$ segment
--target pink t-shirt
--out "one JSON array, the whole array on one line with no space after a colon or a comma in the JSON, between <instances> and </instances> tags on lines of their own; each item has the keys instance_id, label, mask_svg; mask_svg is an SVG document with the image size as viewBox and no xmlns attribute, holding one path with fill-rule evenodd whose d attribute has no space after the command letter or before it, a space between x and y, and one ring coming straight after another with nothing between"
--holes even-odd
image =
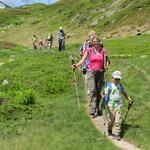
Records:
<instances>
[{"instance_id":1,"label":"pink t-shirt","mask_svg":"<svg viewBox=\"0 0 150 150\"><path fill-rule=\"evenodd\" d=\"M88 66L89 70L100 71L103 69L104 65L104 59L103 55L102 48L99 49L99 52L95 53L94 49L93 47L91 51L90 48L87 48L87 51L89 55L89 62Z\"/></svg>"}]
</instances>

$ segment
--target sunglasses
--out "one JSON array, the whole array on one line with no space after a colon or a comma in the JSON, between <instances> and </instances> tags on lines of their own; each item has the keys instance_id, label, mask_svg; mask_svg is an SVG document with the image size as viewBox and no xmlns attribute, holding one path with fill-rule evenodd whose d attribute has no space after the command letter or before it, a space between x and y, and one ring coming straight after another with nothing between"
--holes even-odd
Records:
<instances>
[{"instance_id":1,"label":"sunglasses","mask_svg":"<svg viewBox=\"0 0 150 150\"><path fill-rule=\"evenodd\" d=\"M113 79L119 81L121 80L118 78Z\"/></svg>"}]
</instances>

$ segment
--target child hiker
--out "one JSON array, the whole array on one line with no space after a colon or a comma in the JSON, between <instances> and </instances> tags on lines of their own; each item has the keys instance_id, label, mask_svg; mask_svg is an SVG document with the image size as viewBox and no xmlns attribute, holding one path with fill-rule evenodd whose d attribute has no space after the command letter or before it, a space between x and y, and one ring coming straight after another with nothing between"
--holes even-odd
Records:
<instances>
[{"instance_id":1,"label":"child hiker","mask_svg":"<svg viewBox=\"0 0 150 150\"><path fill-rule=\"evenodd\" d=\"M121 84L120 80L122 79L120 71L114 71L112 74L112 82L107 85L105 89L105 97L109 97L109 99L107 103L108 107L108 135L113 135L116 140L121 140L121 136L120 135L121 131L122 117L121 110L123 105L122 98L122 94L123 94L125 98L129 101L129 104L132 104L132 99L130 98L125 90L124 86Z\"/></svg>"}]
</instances>

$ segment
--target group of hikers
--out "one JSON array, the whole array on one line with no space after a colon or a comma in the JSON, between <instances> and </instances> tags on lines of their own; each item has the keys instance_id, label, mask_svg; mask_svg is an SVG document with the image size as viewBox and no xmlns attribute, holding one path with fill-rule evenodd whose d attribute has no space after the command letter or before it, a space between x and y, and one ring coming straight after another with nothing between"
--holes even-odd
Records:
<instances>
[{"instance_id":1,"label":"group of hikers","mask_svg":"<svg viewBox=\"0 0 150 150\"><path fill-rule=\"evenodd\" d=\"M105 74L110 64L110 61L108 55L107 49L103 47L103 45L98 35L95 31L90 31L88 34L88 38L82 45L80 49L80 53L81 59L78 63L73 63L72 67L75 72L75 69L81 66L82 70L83 70L83 74L85 74L85 78L87 87L87 93L89 101L89 113L93 119L94 118L95 118L102 115L102 106L106 106L104 107L107 108L108 115L107 116L107 120L108 124L107 133L109 136L113 136L117 141L121 140L122 115L121 113L122 111L123 102L122 93L128 101L130 106L132 105L133 101L129 96L126 91L124 86L121 82L122 76L121 72L117 70L112 73L112 82L108 83L105 82L104 74Z\"/></svg>"},{"instance_id":2,"label":"group of hikers","mask_svg":"<svg viewBox=\"0 0 150 150\"><path fill-rule=\"evenodd\" d=\"M53 46L53 41L54 39L53 34L49 33L48 34L47 38L44 41L41 39L38 40L38 38L36 34L37 33L33 33L33 40L32 38L33 48L36 49L44 49L46 48L51 49ZM60 27L58 33L57 32L58 42L58 47L59 51L64 51L65 49L65 37L66 35L62 27Z\"/></svg>"},{"instance_id":3,"label":"group of hikers","mask_svg":"<svg viewBox=\"0 0 150 150\"><path fill-rule=\"evenodd\" d=\"M87 88L87 93L89 101L89 113L93 119L94 118L95 118L102 115L103 112L102 109L107 108L108 115L107 116L107 120L108 124L107 133L109 136L113 136L117 141L121 140L122 117L122 113L123 101L122 94L128 100L128 104L131 106L133 102L133 101L127 93L124 86L121 82L122 76L121 72L117 70L112 73L112 82L108 83L105 80L105 74L109 67L110 63L107 50L108 49L104 48L103 44L100 39L98 34L94 31L93 30L88 33L88 39L84 42L80 48L80 52L81 60L77 63L72 64L72 67L74 72L76 68L81 67L84 75L85 75L85 79ZM60 51L64 51L65 49L65 38L66 34L61 26L57 34L58 40L58 50ZM40 39L38 43L36 34L34 32L33 37L33 45L34 49L38 49L37 48L41 49L44 47L44 43ZM48 48L51 49L53 44L53 35L49 33L47 38L45 42Z\"/></svg>"},{"instance_id":4,"label":"group of hikers","mask_svg":"<svg viewBox=\"0 0 150 150\"><path fill-rule=\"evenodd\" d=\"M40 39L38 41L38 38L36 34L34 32L33 35L33 40L32 38L33 44L33 48L36 49L42 49L47 48L51 49L53 44L53 35L50 33L48 33L48 35L46 39L47 40L42 41L44 40Z\"/></svg>"}]
</instances>

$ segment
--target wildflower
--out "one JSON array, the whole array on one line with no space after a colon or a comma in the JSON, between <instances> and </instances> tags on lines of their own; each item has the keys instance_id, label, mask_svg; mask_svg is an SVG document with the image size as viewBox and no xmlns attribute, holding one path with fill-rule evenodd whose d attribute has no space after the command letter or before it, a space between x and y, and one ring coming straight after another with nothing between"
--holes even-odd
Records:
<instances>
[{"instance_id":1,"label":"wildflower","mask_svg":"<svg viewBox=\"0 0 150 150\"><path fill-rule=\"evenodd\" d=\"M4 80L2 85L5 86L9 83L6 79Z\"/></svg>"}]
</instances>

